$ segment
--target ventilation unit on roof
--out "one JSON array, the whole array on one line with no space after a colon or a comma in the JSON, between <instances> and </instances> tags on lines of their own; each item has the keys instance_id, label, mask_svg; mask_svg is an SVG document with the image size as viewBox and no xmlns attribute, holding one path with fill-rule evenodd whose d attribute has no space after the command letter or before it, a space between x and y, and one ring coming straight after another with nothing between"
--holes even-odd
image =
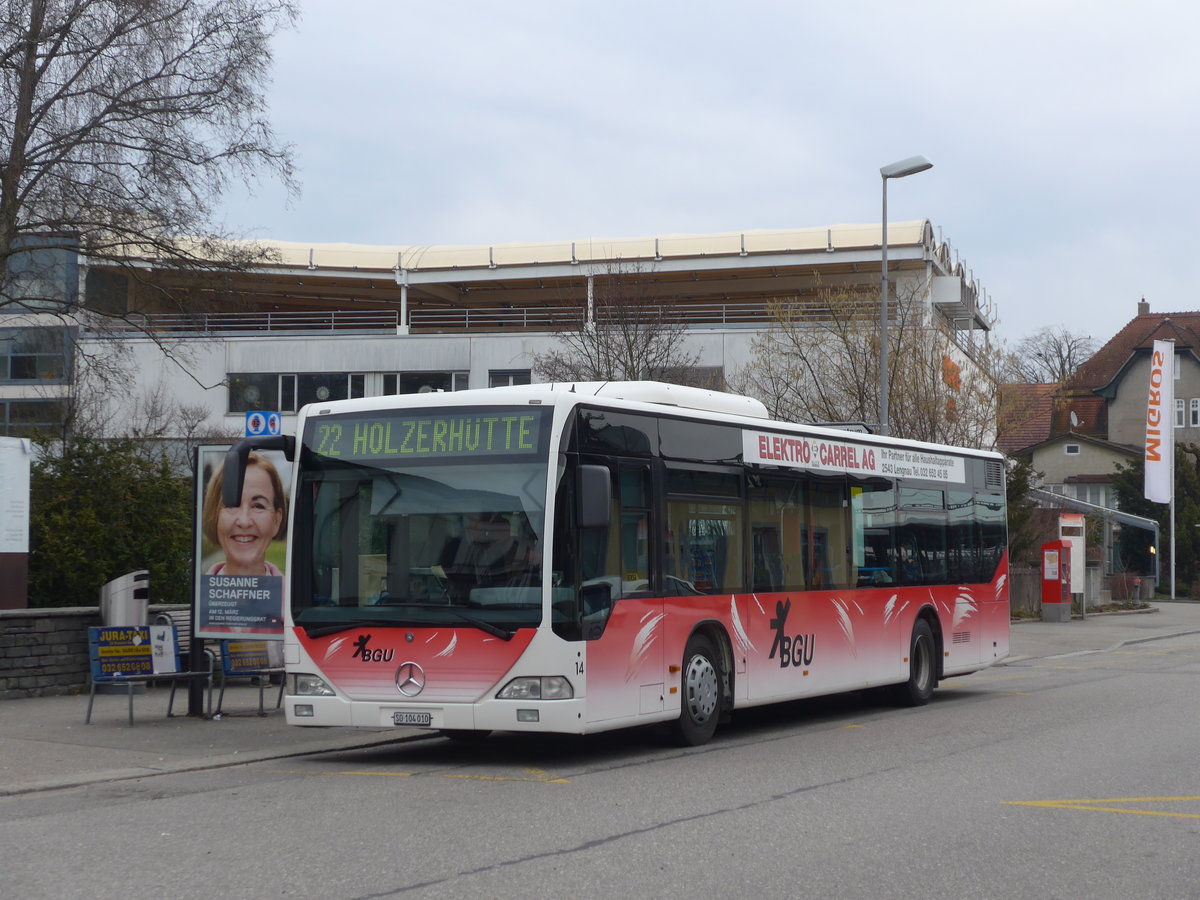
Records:
<instances>
[{"instance_id":1,"label":"ventilation unit on roof","mask_svg":"<svg viewBox=\"0 0 1200 900\"><path fill-rule=\"evenodd\" d=\"M985 470L985 486L991 488L1002 488L1004 484L1004 472L1003 463L999 461L988 461Z\"/></svg>"},{"instance_id":2,"label":"ventilation unit on roof","mask_svg":"<svg viewBox=\"0 0 1200 900\"><path fill-rule=\"evenodd\" d=\"M580 382L551 385L551 390L576 392L580 394L673 406L686 409L725 413L763 419L769 418L769 414L764 404L753 398L717 391L652 381L637 381L615 382Z\"/></svg>"}]
</instances>

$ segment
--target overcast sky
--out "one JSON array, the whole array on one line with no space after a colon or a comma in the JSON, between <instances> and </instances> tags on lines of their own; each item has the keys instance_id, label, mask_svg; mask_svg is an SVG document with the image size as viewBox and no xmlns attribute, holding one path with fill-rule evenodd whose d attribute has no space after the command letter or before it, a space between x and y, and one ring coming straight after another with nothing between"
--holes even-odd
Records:
<instances>
[{"instance_id":1,"label":"overcast sky","mask_svg":"<svg viewBox=\"0 0 1200 900\"><path fill-rule=\"evenodd\" d=\"M889 221L928 218L965 260L996 305L999 337L1011 344L1044 325L1059 325L1104 342L1130 319L1143 295L1156 312L1196 309L1200 146L1200 4L1183 2L1055 2L788 2L651 0L467 2L456 0L301 0L303 20L278 40L270 106L278 135L295 146L303 194L290 204L269 184L226 206L227 223L249 235L283 240L391 245L482 244L723 232L880 221L880 166L919 153L935 168L889 185Z\"/></svg>"}]
</instances>

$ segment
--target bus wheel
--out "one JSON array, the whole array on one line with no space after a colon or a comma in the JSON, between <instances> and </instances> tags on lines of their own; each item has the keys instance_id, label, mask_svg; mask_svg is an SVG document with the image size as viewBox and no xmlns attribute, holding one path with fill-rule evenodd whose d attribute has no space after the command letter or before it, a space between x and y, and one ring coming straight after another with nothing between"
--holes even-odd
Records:
<instances>
[{"instance_id":1,"label":"bus wheel","mask_svg":"<svg viewBox=\"0 0 1200 900\"><path fill-rule=\"evenodd\" d=\"M682 677L682 707L680 716L675 725L675 736L679 743L689 746L701 745L710 740L715 731L722 706L723 680L717 664L717 654L710 640L702 635L698 634L692 636L687 645L683 658Z\"/></svg>"},{"instance_id":2,"label":"bus wheel","mask_svg":"<svg viewBox=\"0 0 1200 900\"><path fill-rule=\"evenodd\" d=\"M935 655L935 642L931 628L925 619L919 619L915 622L911 639L909 658L910 673L907 681L892 687L892 700L899 705L916 707L928 704L936 683L937 665Z\"/></svg>"}]
</instances>

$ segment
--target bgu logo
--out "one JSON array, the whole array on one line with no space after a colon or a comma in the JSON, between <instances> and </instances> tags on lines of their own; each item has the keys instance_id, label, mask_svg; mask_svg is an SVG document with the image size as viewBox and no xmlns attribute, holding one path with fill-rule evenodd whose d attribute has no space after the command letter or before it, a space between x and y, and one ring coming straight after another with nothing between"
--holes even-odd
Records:
<instances>
[{"instance_id":1,"label":"bgu logo","mask_svg":"<svg viewBox=\"0 0 1200 900\"><path fill-rule=\"evenodd\" d=\"M776 617L770 620L770 627L776 631L769 658L778 658L781 668L811 665L815 649L815 634L799 634L789 637L786 633L786 624L791 605L790 599L776 602Z\"/></svg>"},{"instance_id":2,"label":"bgu logo","mask_svg":"<svg viewBox=\"0 0 1200 900\"><path fill-rule=\"evenodd\" d=\"M362 634L354 643L355 649L351 658L360 658L363 663L384 662L390 662L394 656L394 649L369 649L367 645L373 636L369 634Z\"/></svg>"}]
</instances>

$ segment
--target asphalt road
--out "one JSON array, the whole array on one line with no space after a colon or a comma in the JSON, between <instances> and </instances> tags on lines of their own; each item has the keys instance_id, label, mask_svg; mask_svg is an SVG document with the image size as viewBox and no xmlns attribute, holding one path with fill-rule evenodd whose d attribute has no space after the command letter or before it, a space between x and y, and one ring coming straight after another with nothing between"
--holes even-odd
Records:
<instances>
[{"instance_id":1,"label":"asphalt road","mask_svg":"<svg viewBox=\"0 0 1200 900\"><path fill-rule=\"evenodd\" d=\"M581 738L498 736L476 745L433 739L0 798L0 846L4 846L3 895L24 898L87 898L679 897L682 893L738 897L1196 898L1200 896L1200 634L1081 655L1028 659L944 683L928 708L894 709L865 694L743 712L707 746L683 750L668 746L655 728Z\"/></svg>"}]
</instances>

